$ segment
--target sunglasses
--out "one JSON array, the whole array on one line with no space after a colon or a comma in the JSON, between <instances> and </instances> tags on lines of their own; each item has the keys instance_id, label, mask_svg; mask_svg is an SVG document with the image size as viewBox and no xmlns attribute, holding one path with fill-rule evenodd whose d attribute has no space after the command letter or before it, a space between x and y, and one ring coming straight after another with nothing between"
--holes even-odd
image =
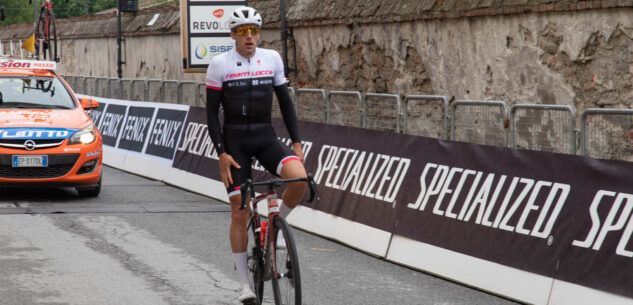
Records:
<instances>
[{"instance_id":1,"label":"sunglasses","mask_svg":"<svg viewBox=\"0 0 633 305\"><path fill-rule=\"evenodd\" d=\"M259 34L260 33L260 29L258 27L254 26L249 26L245 27L241 27L236 29L235 31L238 36L247 36L249 32L250 34L254 36Z\"/></svg>"}]
</instances>

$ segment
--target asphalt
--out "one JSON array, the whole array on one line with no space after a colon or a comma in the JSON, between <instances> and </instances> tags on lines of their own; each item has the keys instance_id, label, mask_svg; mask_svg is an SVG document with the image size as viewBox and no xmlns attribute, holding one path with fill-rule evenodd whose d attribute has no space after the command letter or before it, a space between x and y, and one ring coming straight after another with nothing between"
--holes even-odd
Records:
<instances>
[{"instance_id":1,"label":"asphalt","mask_svg":"<svg viewBox=\"0 0 633 305\"><path fill-rule=\"evenodd\" d=\"M85 199L78 196L74 189L0 189L0 299L2 304L117 304L238 304L236 290L239 286L236 280L228 238L230 214L227 204L158 182L106 167L102 191L98 198ZM321 237L295 229L294 233L299 253L305 304L468 304L497 305L518 303L374 257ZM270 283L265 288L265 304L273 304Z\"/></svg>"}]
</instances>

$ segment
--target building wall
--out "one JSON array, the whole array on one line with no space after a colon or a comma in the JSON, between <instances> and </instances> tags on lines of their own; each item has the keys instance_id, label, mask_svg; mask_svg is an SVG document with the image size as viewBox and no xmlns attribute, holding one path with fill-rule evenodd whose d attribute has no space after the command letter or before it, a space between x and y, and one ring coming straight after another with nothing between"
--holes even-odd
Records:
<instances>
[{"instance_id":1,"label":"building wall","mask_svg":"<svg viewBox=\"0 0 633 305\"><path fill-rule=\"evenodd\" d=\"M631 83L633 72L633 4L624 4L620 1L485 1L466 2L456 1L401 1L399 6L388 1L334 1L297 0L288 2L288 20L296 40L298 73L289 75L293 86L367 92L384 92L404 94L441 94L459 99L504 100L510 104L529 103L573 105L579 112L588 107L630 107L633 102L633 90ZM182 73L179 11L177 5L123 15L123 29L126 40L126 64L123 68L123 78L171 79L204 81L204 74ZM58 21L62 55L61 73L76 75L116 77L116 16L112 14ZM265 18L265 27L259 45L280 50L278 1L260 0L249 2L261 10ZM0 28L0 40L25 39L32 30L32 25L25 25ZM157 13L162 14L156 25L150 27L145 25Z\"/></svg>"}]
</instances>

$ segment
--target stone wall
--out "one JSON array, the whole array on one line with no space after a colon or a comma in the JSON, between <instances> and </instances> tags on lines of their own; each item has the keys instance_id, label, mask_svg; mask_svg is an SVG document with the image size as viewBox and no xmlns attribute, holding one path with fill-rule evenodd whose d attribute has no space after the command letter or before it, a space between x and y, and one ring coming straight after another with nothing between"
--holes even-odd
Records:
<instances>
[{"instance_id":1,"label":"stone wall","mask_svg":"<svg viewBox=\"0 0 633 305\"><path fill-rule=\"evenodd\" d=\"M452 96L458 99L504 100L511 104L522 103L574 105L579 110L593 106L630 107L633 100L631 83L633 70L633 9L603 9L582 12L560 12L414 21L380 24L327 25L295 28L297 44L299 71L296 81L300 86L347 90L351 88L366 92L391 92L405 94L425 93Z\"/></svg>"},{"instance_id":2,"label":"stone wall","mask_svg":"<svg viewBox=\"0 0 633 305\"><path fill-rule=\"evenodd\" d=\"M509 103L532 103L573 105L579 112L588 107L630 107L633 102L631 79L633 75L633 6L630 1L599 1L491 0L469 1L452 0L424 1L380 1L288 0L288 23L293 29L296 41L298 73L289 75L294 87L323 88L327 90L358 90L362 92L385 92L403 94L438 94L461 99L503 100ZM182 79L204 81L204 75L182 73L179 9L175 5L122 15L126 45L127 64L123 69L123 78ZM62 72L67 74L116 77L116 17L111 14L57 21L62 53ZM265 18L265 26L260 45L280 50L278 1L258 0L248 2L261 10ZM25 39L32 30L32 24L0 28L0 40ZM162 15L151 28L145 25L157 12Z\"/></svg>"}]
</instances>

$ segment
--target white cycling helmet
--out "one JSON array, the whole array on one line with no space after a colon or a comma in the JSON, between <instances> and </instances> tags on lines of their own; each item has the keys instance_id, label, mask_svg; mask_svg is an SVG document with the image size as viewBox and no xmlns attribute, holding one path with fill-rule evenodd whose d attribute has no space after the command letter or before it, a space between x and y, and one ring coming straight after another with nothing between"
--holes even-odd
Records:
<instances>
[{"instance_id":1,"label":"white cycling helmet","mask_svg":"<svg viewBox=\"0 0 633 305\"><path fill-rule=\"evenodd\" d=\"M262 18L260 14L253 8L244 6L238 8L232 13L229 24L230 29L234 29L236 27L247 24L254 24L261 28L262 22Z\"/></svg>"}]
</instances>

